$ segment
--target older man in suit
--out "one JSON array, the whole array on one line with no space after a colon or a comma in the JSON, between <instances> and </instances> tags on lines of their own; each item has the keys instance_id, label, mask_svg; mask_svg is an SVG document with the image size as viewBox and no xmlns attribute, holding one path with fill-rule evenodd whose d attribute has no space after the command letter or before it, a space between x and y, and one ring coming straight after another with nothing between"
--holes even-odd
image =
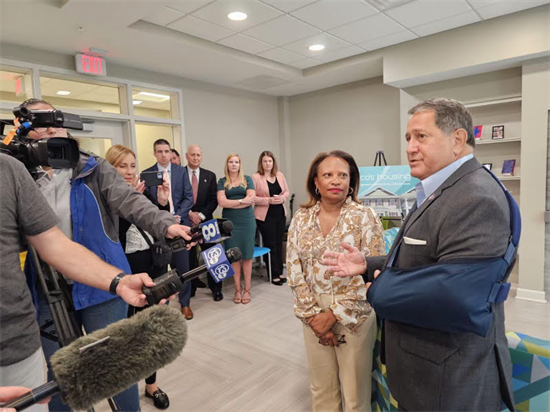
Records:
<instances>
[{"instance_id":1,"label":"older man in suit","mask_svg":"<svg viewBox=\"0 0 550 412\"><path fill-rule=\"evenodd\" d=\"M192 225L196 225L204 221L213 219L213 214L218 205L217 200L217 182L215 173L200 167L202 160L202 150L198 145L193 144L188 147L186 154L187 164L185 169L192 187L194 203L189 215L190 220ZM216 283L208 272L208 285L212 292L214 301L220 301L223 299L222 288L222 282ZM199 266L197 255L197 245L190 250L190 266L192 269ZM205 250L214 245L212 244L201 244L201 249Z\"/></svg>"},{"instance_id":2,"label":"older man in suit","mask_svg":"<svg viewBox=\"0 0 550 412\"><path fill-rule=\"evenodd\" d=\"M171 162L172 154L169 141L163 139L159 139L154 142L154 155L157 160L157 163L144 171L163 171L169 174L171 193L169 198L171 213L180 217L182 224L190 226L189 212L193 205L193 194L191 185L185 173L184 168ZM189 251L180 251L173 254L172 259L171 266L176 268L180 274L189 271ZM179 298L185 318L189 320L193 318L193 313L190 307L191 284L186 282L183 290L179 294ZM157 195L157 187L151 187L150 192L156 199Z\"/></svg>"},{"instance_id":3,"label":"older man in suit","mask_svg":"<svg viewBox=\"0 0 550 412\"><path fill-rule=\"evenodd\" d=\"M367 279L367 271L377 275L390 263L400 268L414 269L425 265L462 259L478 259L503 256L507 248L510 235L510 216L508 203L502 189L473 156L474 141L471 115L460 102L448 99L436 99L421 102L409 111L410 117L406 131L407 155L412 175L422 180L417 186L417 202L403 224L387 257L366 258L356 249L345 244L348 253L342 254L327 252L324 261L337 277L361 274ZM401 410L418 411L501 411L503 402L514 411L511 380L512 368L504 328L504 303L493 304L493 321L489 334L484 338L472 333L449 333L386 320L384 327L384 348L390 389Z\"/></svg>"}]
</instances>

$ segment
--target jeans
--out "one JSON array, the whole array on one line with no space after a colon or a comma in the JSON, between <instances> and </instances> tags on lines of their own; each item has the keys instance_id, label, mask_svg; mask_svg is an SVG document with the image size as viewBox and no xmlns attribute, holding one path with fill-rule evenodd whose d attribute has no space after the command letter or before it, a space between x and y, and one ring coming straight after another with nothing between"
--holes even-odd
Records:
<instances>
[{"instance_id":1,"label":"jeans","mask_svg":"<svg viewBox=\"0 0 550 412\"><path fill-rule=\"evenodd\" d=\"M171 265L172 269L177 269L178 273L181 275L189 271L189 251L186 250L173 253ZM182 307L186 307L190 306L191 290L191 282L186 282L183 289L179 293L179 300Z\"/></svg>"},{"instance_id":2,"label":"jeans","mask_svg":"<svg viewBox=\"0 0 550 412\"><path fill-rule=\"evenodd\" d=\"M110 324L123 319L127 318L128 304L118 297L108 301L76 311L78 320L88 334L96 330L104 328ZM138 384L136 384L115 396L113 398L120 411L140 411ZM50 357L60 348L58 343L41 336L42 346L48 367L48 380L54 379L50 363ZM46 300L41 291L39 291L39 299L38 322L41 327L46 321L51 319L50 312ZM59 395L53 396L48 405L50 412L65 411L71 411L68 405L63 404ZM46 330L50 332L55 329L53 325Z\"/></svg>"}]
</instances>

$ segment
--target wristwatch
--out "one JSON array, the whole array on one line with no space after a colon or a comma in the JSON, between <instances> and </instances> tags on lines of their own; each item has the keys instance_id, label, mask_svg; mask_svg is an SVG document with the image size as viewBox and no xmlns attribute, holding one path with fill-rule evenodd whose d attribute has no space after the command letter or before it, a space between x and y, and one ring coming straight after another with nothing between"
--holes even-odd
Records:
<instances>
[{"instance_id":1,"label":"wristwatch","mask_svg":"<svg viewBox=\"0 0 550 412\"><path fill-rule=\"evenodd\" d=\"M113 295L117 295L117 294L116 290L120 281L123 277L127 275L125 272L121 272L113 278L109 287L109 292Z\"/></svg>"},{"instance_id":2,"label":"wristwatch","mask_svg":"<svg viewBox=\"0 0 550 412\"><path fill-rule=\"evenodd\" d=\"M242 204L242 200L244 199L239 199L239 204Z\"/></svg>"}]
</instances>

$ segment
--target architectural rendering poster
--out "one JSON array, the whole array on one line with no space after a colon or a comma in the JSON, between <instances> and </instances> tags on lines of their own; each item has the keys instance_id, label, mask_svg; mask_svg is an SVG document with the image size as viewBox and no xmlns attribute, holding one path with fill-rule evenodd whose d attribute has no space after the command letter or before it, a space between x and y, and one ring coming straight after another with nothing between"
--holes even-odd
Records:
<instances>
[{"instance_id":1,"label":"architectural rendering poster","mask_svg":"<svg viewBox=\"0 0 550 412\"><path fill-rule=\"evenodd\" d=\"M410 166L376 166L374 167L360 167L360 186L358 198L367 206L371 206L381 217L405 217L416 200L415 185L420 181L410 175Z\"/></svg>"}]
</instances>

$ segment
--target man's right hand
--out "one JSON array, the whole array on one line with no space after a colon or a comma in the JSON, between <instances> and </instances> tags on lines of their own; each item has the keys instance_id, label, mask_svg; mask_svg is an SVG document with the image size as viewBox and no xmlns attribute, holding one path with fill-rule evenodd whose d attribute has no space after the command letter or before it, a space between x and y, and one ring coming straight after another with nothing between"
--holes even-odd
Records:
<instances>
[{"instance_id":1,"label":"man's right hand","mask_svg":"<svg viewBox=\"0 0 550 412\"><path fill-rule=\"evenodd\" d=\"M358 248L352 246L346 242L342 242L342 246L348 253L342 253L326 251L323 256L322 264L326 266L328 271L332 272L333 275L339 277L344 277L362 275L367 270L367 264L365 256L360 252Z\"/></svg>"}]
</instances>

